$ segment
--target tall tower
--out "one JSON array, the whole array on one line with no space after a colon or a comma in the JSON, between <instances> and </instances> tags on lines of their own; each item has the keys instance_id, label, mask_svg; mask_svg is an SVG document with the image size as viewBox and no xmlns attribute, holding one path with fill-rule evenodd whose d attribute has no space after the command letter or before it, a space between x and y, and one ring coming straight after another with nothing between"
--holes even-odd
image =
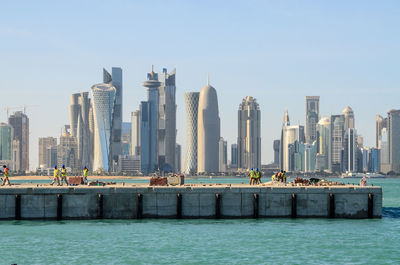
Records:
<instances>
[{"instance_id":1,"label":"tall tower","mask_svg":"<svg viewBox=\"0 0 400 265\"><path fill-rule=\"evenodd\" d=\"M329 164L331 153L330 154L331 142L331 135L330 131L331 127L330 122L330 118L328 117L324 117L319 121L317 125L318 145L318 149L316 165L317 170L324 171L322 170L326 170L329 168Z\"/></svg>"},{"instance_id":2,"label":"tall tower","mask_svg":"<svg viewBox=\"0 0 400 265\"><path fill-rule=\"evenodd\" d=\"M92 86L91 91L93 103L94 131L94 155L93 170L97 170L101 169L107 172L110 170L112 159L110 150L111 146L112 121L116 91L115 87L110 84L101 83L96 85Z\"/></svg>"},{"instance_id":3,"label":"tall tower","mask_svg":"<svg viewBox=\"0 0 400 265\"><path fill-rule=\"evenodd\" d=\"M123 116L122 118L123 110L123 78L122 69L118 67L112 67L111 75L107 70L103 68L103 83L110 84L114 87L116 92L114 105L112 113L112 119L111 141L110 152L111 166L110 170L114 170L114 166L118 161L118 156L122 154L122 124Z\"/></svg>"},{"instance_id":4,"label":"tall tower","mask_svg":"<svg viewBox=\"0 0 400 265\"><path fill-rule=\"evenodd\" d=\"M13 139L15 142L15 152L13 152L13 159L17 162L13 168L14 171L29 171L29 120L26 114L20 111L18 111L9 117L9 123L13 128Z\"/></svg>"},{"instance_id":5,"label":"tall tower","mask_svg":"<svg viewBox=\"0 0 400 265\"><path fill-rule=\"evenodd\" d=\"M147 102L141 102L141 120L142 124L141 129L141 157L142 161L141 163L143 172L148 173L158 170L158 141L159 115L159 88L161 84L158 79L158 74L154 72L153 67L151 72L147 74L147 79L142 85L147 88L147 92L148 98Z\"/></svg>"},{"instance_id":6,"label":"tall tower","mask_svg":"<svg viewBox=\"0 0 400 265\"><path fill-rule=\"evenodd\" d=\"M219 172L226 172L227 170L227 140L226 142L222 136L219 141Z\"/></svg>"},{"instance_id":7,"label":"tall tower","mask_svg":"<svg viewBox=\"0 0 400 265\"><path fill-rule=\"evenodd\" d=\"M11 161L12 159L12 151L13 131L13 127L8 124L4 123L0 123L0 160L4 160Z\"/></svg>"},{"instance_id":8,"label":"tall tower","mask_svg":"<svg viewBox=\"0 0 400 265\"><path fill-rule=\"evenodd\" d=\"M357 156L356 158L357 152L357 145L356 141L357 137L356 134L356 130L353 128L349 128L345 131L344 138L344 150L343 155L344 153L343 162L343 171L346 172L346 171L351 172L356 172L357 170Z\"/></svg>"},{"instance_id":9,"label":"tall tower","mask_svg":"<svg viewBox=\"0 0 400 265\"><path fill-rule=\"evenodd\" d=\"M342 113L344 117L344 130L346 130L350 128L355 128L355 124L354 113L352 109L348 105L343 111Z\"/></svg>"},{"instance_id":10,"label":"tall tower","mask_svg":"<svg viewBox=\"0 0 400 265\"><path fill-rule=\"evenodd\" d=\"M199 98L198 121L198 172L219 172L219 164L218 160L219 156L218 144L220 137L220 121L218 107L218 101L216 89L208 84L202 88Z\"/></svg>"},{"instance_id":11,"label":"tall tower","mask_svg":"<svg viewBox=\"0 0 400 265\"><path fill-rule=\"evenodd\" d=\"M306 142L312 144L317 138L316 130L316 126L319 120L319 101L320 97L318 96L306 96L306 125L305 130L306 138Z\"/></svg>"},{"instance_id":12,"label":"tall tower","mask_svg":"<svg viewBox=\"0 0 400 265\"><path fill-rule=\"evenodd\" d=\"M132 132L131 133L132 140L131 141L131 154L136 156L140 155L140 130L141 122L140 115L141 117L140 110L131 113L131 124L132 122L131 128Z\"/></svg>"},{"instance_id":13,"label":"tall tower","mask_svg":"<svg viewBox=\"0 0 400 265\"><path fill-rule=\"evenodd\" d=\"M329 158L329 171L334 172L341 172L342 154L343 146L344 128L345 120L344 115L331 115L330 118L330 129L331 137L330 150L331 154Z\"/></svg>"},{"instance_id":14,"label":"tall tower","mask_svg":"<svg viewBox=\"0 0 400 265\"><path fill-rule=\"evenodd\" d=\"M158 109L159 113L158 144L158 162L160 169L165 169L169 168L175 170L176 131L176 104L175 100L176 96L176 87L175 83L176 75L176 71L174 68L169 74L166 68L163 68L162 72L159 76L159 81L161 82L161 86L158 88L159 92L159 105Z\"/></svg>"},{"instance_id":15,"label":"tall tower","mask_svg":"<svg viewBox=\"0 0 400 265\"><path fill-rule=\"evenodd\" d=\"M376 148L380 148L379 142L380 142L382 134L382 130L383 128L387 128L387 118L383 118L382 116L378 115L376 115Z\"/></svg>"},{"instance_id":16,"label":"tall tower","mask_svg":"<svg viewBox=\"0 0 400 265\"><path fill-rule=\"evenodd\" d=\"M77 151L78 160L81 166L85 166L90 164L90 156L91 152L90 147L90 142L94 140L90 136L90 128L89 121L90 105L89 92L84 92L82 93L76 93L71 95L70 116L70 123L71 133L72 137L76 137Z\"/></svg>"},{"instance_id":17,"label":"tall tower","mask_svg":"<svg viewBox=\"0 0 400 265\"><path fill-rule=\"evenodd\" d=\"M184 174L195 174L197 171L197 154L198 136L197 138L198 132L198 116L199 98L200 92L189 92L184 94L186 109L186 153L184 165Z\"/></svg>"},{"instance_id":18,"label":"tall tower","mask_svg":"<svg viewBox=\"0 0 400 265\"><path fill-rule=\"evenodd\" d=\"M51 137L41 137L43 138L39 138L39 167L42 167L47 168L48 164L49 164L48 159L49 155L48 154L49 149L52 147L56 147L57 145L57 138Z\"/></svg>"},{"instance_id":19,"label":"tall tower","mask_svg":"<svg viewBox=\"0 0 400 265\"><path fill-rule=\"evenodd\" d=\"M389 161L391 169L391 171L393 171L396 173L400 173L400 110L389 110L388 113L388 141L389 157Z\"/></svg>"},{"instance_id":20,"label":"tall tower","mask_svg":"<svg viewBox=\"0 0 400 265\"><path fill-rule=\"evenodd\" d=\"M261 114L259 106L255 98L248 96L242 102L239 106L238 115L238 168L246 169L251 168L261 168Z\"/></svg>"}]
</instances>

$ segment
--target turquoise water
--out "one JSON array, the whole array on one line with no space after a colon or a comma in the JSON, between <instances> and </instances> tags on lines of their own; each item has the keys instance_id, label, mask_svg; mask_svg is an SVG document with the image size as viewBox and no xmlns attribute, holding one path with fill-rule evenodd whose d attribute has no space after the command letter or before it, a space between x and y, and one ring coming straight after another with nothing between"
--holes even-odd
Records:
<instances>
[{"instance_id":1,"label":"turquoise water","mask_svg":"<svg viewBox=\"0 0 400 265\"><path fill-rule=\"evenodd\" d=\"M400 264L400 179L370 179L371 184L383 186L383 219L365 220L323 219L293 219L197 220L139 220L81 221L0 221L0 264L179 264ZM243 179L224 179L223 181L242 183ZM206 182L207 179L195 179L199 182ZM357 179L345 181L357 183Z\"/></svg>"}]
</instances>

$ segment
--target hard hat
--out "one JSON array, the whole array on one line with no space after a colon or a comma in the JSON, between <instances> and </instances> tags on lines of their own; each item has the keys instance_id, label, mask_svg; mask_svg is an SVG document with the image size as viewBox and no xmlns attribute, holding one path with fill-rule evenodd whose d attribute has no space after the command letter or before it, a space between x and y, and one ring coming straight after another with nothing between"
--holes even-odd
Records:
<instances>
[{"instance_id":1,"label":"hard hat","mask_svg":"<svg viewBox=\"0 0 400 265\"><path fill-rule=\"evenodd\" d=\"M62 167L65 167L65 165L62 165Z\"/></svg>"},{"instance_id":2,"label":"hard hat","mask_svg":"<svg viewBox=\"0 0 400 265\"><path fill-rule=\"evenodd\" d=\"M54 168L57 168L57 165L55 165Z\"/></svg>"},{"instance_id":3,"label":"hard hat","mask_svg":"<svg viewBox=\"0 0 400 265\"><path fill-rule=\"evenodd\" d=\"M249 169L252 170L253 170L253 168Z\"/></svg>"},{"instance_id":4,"label":"hard hat","mask_svg":"<svg viewBox=\"0 0 400 265\"><path fill-rule=\"evenodd\" d=\"M84 169L87 169L86 165L85 167L84 165Z\"/></svg>"},{"instance_id":5,"label":"hard hat","mask_svg":"<svg viewBox=\"0 0 400 265\"><path fill-rule=\"evenodd\" d=\"M258 171L258 168L256 168L256 171Z\"/></svg>"}]
</instances>

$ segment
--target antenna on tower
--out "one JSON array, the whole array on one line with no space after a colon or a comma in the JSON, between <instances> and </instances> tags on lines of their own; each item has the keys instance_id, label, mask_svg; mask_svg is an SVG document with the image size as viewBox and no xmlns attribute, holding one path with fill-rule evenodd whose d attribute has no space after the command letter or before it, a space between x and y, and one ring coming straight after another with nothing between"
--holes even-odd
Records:
<instances>
[{"instance_id":1,"label":"antenna on tower","mask_svg":"<svg viewBox=\"0 0 400 265\"><path fill-rule=\"evenodd\" d=\"M210 76L208 72L207 77L207 84L209 87L210 83Z\"/></svg>"},{"instance_id":2,"label":"antenna on tower","mask_svg":"<svg viewBox=\"0 0 400 265\"><path fill-rule=\"evenodd\" d=\"M154 65L152 63L152 72L154 72Z\"/></svg>"}]
</instances>

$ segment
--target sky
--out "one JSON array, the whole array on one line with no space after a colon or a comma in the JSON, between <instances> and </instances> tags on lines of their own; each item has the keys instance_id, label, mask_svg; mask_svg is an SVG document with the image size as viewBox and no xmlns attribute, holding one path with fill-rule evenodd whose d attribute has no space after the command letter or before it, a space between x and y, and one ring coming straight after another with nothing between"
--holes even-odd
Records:
<instances>
[{"instance_id":1,"label":"sky","mask_svg":"<svg viewBox=\"0 0 400 265\"><path fill-rule=\"evenodd\" d=\"M221 135L231 144L237 142L237 111L242 99L249 95L255 97L260 105L262 120L262 163L270 163L273 159L272 141L280 137L283 113L287 108L292 124L305 124L305 96L320 96L320 117L340 113L348 105L354 110L357 132L362 135L366 146L375 146L375 114L385 115L389 109L400 109L400 33L400 1L394 1L192 1L0 1L0 122L7 121L5 107L27 105L27 114L30 119L30 168L38 167L38 137L50 136L59 137L64 124L69 124L70 93L90 91L91 86L102 81L102 68L121 67L123 71L123 120L130 122L130 113L138 109L140 101L146 100L146 90L142 85L152 64L159 73L165 66L169 71L176 67L177 77L177 142L182 145L183 158L186 146L184 92L200 91L206 84L209 73L210 83L217 90L221 123Z\"/></svg>"}]
</instances>

